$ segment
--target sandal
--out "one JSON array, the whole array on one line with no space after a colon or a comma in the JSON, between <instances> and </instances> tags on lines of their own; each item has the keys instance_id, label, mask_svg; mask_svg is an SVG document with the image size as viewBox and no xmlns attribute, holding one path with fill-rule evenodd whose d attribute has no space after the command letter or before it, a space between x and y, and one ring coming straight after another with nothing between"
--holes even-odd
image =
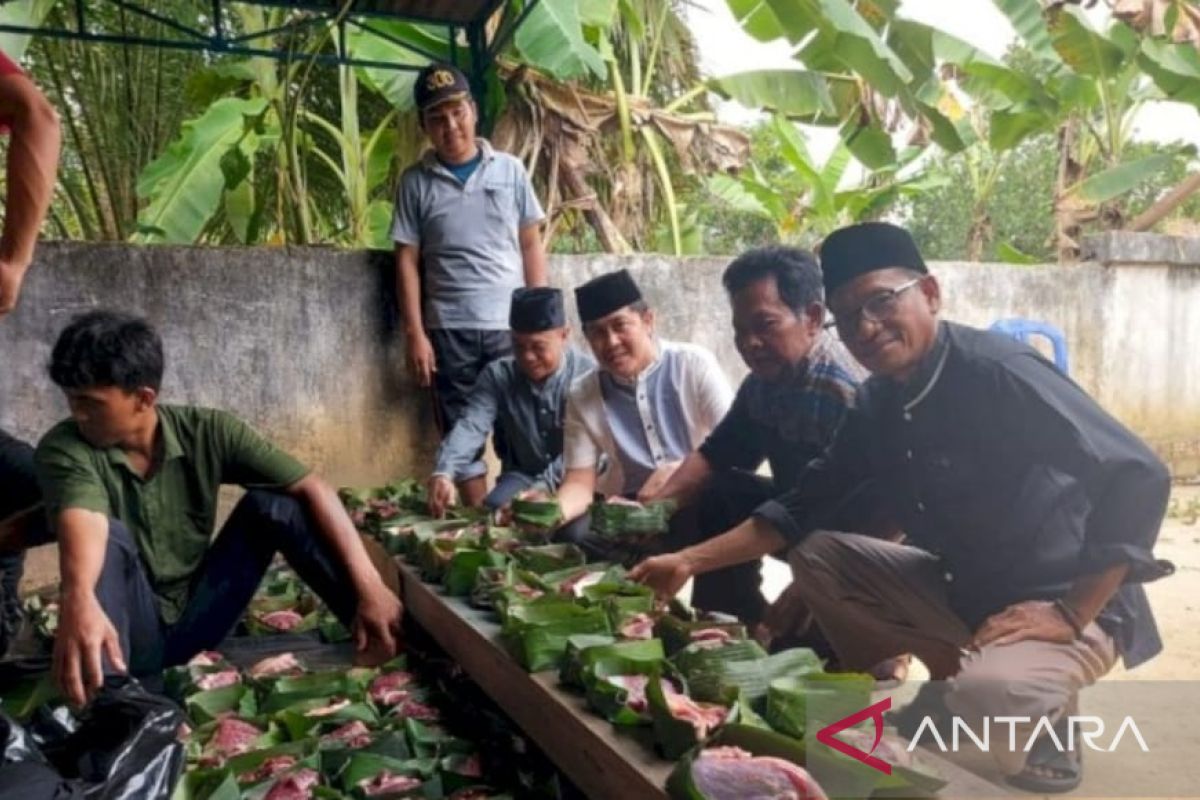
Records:
<instances>
[{"instance_id":1,"label":"sandal","mask_svg":"<svg viewBox=\"0 0 1200 800\"><path fill-rule=\"evenodd\" d=\"M1050 736L1042 736L1032 746L1024 768L1021 772L1007 777L1007 782L1014 787L1028 792L1042 794L1053 794L1069 792L1078 787L1082 778L1082 753L1079 749L1065 752L1058 749ZM1069 722L1063 717L1054 727L1054 733L1060 743L1069 741Z\"/></svg>"},{"instance_id":2,"label":"sandal","mask_svg":"<svg viewBox=\"0 0 1200 800\"><path fill-rule=\"evenodd\" d=\"M907 679L912 660L912 654L903 654L881 661L868 671L876 680L876 689L888 689L897 687L904 683Z\"/></svg>"}]
</instances>

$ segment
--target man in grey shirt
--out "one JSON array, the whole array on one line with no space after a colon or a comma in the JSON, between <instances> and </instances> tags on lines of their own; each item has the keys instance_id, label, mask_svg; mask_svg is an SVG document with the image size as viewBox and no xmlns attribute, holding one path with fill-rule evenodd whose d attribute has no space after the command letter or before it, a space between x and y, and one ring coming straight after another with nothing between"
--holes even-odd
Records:
<instances>
[{"instance_id":1,"label":"man in grey shirt","mask_svg":"<svg viewBox=\"0 0 1200 800\"><path fill-rule=\"evenodd\" d=\"M483 502L490 510L502 507L521 491L532 488L554 493L562 481L563 424L567 389L574 380L596 366L590 357L570 347L561 290L547 287L517 289L513 292L509 322L515 355L493 361L482 371L463 414L442 443L428 487L431 514L441 517L454 498L453 476L474 459L490 431L496 428L502 469L496 485Z\"/></svg>"},{"instance_id":2,"label":"man in grey shirt","mask_svg":"<svg viewBox=\"0 0 1200 800\"><path fill-rule=\"evenodd\" d=\"M545 256L538 227L545 218L521 161L494 150L486 140L476 137L477 110L464 75L452 65L434 63L417 75L414 95L422 126L434 146L402 174L396 197L392 233L396 248L398 294L405 325L410 365L420 387L435 387L437 420L444 435L451 430L464 412L471 389L487 364L512 352L507 323L510 296L515 288L546 284ZM477 506L487 493L482 449L453 476L465 503Z\"/></svg>"}]
</instances>

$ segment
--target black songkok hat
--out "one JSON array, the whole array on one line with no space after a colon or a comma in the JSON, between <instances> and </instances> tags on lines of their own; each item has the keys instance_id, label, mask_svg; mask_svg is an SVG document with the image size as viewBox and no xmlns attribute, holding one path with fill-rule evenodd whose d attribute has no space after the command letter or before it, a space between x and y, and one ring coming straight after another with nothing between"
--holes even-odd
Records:
<instances>
[{"instance_id":1,"label":"black songkok hat","mask_svg":"<svg viewBox=\"0 0 1200 800\"><path fill-rule=\"evenodd\" d=\"M902 268L928 274L928 269L911 235L903 228L885 222L868 222L842 228L831 233L820 246L819 254L826 298L830 298L833 292L841 286L864 274L882 269Z\"/></svg>"},{"instance_id":2,"label":"black songkok hat","mask_svg":"<svg viewBox=\"0 0 1200 800\"><path fill-rule=\"evenodd\" d=\"M558 289L547 287L513 289L510 309L509 326L512 331L518 333L535 333L563 327L566 323L562 292Z\"/></svg>"},{"instance_id":3,"label":"black songkok hat","mask_svg":"<svg viewBox=\"0 0 1200 800\"><path fill-rule=\"evenodd\" d=\"M642 300L642 294L628 270L622 269L617 271L599 276L578 287L574 291L580 318L584 324L597 320L625 307Z\"/></svg>"}]
</instances>

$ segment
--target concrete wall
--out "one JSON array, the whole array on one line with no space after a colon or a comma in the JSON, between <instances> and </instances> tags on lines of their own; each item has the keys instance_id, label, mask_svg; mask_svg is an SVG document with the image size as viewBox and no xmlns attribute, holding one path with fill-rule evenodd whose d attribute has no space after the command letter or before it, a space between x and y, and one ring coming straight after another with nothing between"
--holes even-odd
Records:
<instances>
[{"instance_id":1,"label":"concrete wall","mask_svg":"<svg viewBox=\"0 0 1200 800\"><path fill-rule=\"evenodd\" d=\"M340 483L378 482L428 469L435 441L427 397L406 379L402 336L394 311L390 256L320 249L255 249L144 248L49 243L42 246L19 310L0 324L0 426L32 438L66 413L64 402L45 377L44 369L55 334L73 314L98 306L114 306L146 314L162 330L170 362L163 396L169 401L218 405L234 410ZM1001 317L1018 316L1053 322L1067 333L1072 375L1113 413L1148 439L1182 476L1200 474L1200 357L1200 308L1200 262L1191 243L1166 237L1121 237L1092 241L1094 257L1115 260L1115 267L1091 263L1068 267L944 263L932 266L943 282L947 318L984 326ZM729 311L718 279L728 259L596 256L554 257L550 266L555 283L568 287L620 266L630 268L657 310L662 335L702 343L714 351L734 382L746 373L730 340Z\"/></svg>"}]
</instances>

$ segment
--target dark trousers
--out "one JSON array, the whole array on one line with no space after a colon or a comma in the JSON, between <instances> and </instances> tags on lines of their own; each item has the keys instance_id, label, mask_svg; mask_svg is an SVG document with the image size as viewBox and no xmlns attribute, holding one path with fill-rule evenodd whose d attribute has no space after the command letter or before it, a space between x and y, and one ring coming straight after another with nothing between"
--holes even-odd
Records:
<instances>
[{"instance_id":1,"label":"dark trousers","mask_svg":"<svg viewBox=\"0 0 1200 800\"><path fill-rule=\"evenodd\" d=\"M478 376L489 363L512 353L511 334L506 330L480 330L434 329L428 332L434 352L437 369L434 375L436 409L441 436L447 435L464 412ZM485 475L486 469L481 448L474 461L452 478L458 482ZM493 435L493 448L503 460L505 445L497 430Z\"/></svg>"},{"instance_id":2,"label":"dark trousers","mask_svg":"<svg viewBox=\"0 0 1200 800\"><path fill-rule=\"evenodd\" d=\"M34 469L34 450L32 446L0 430L0 523L17 514L40 505L41 497ZM20 627L21 611L18 589L24 570L24 551L6 552L0 551L0 655L4 654ZM45 520L43 514L36 512L26 524L37 529L25 533L21 540L44 539Z\"/></svg>"},{"instance_id":3,"label":"dark trousers","mask_svg":"<svg viewBox=\"0 0 1200 800\"><path fill-rule=\"evenodd\" d=\"M120 521L111 519L104 563L96 588L97 599L119 634L121 649L134 676L155 674L166 666L183 663L202 650L216 648L239 621L275 554L279 553L344 624L352 623L358 600L349 587L349 575L325 539L318 534L306 510L291 496L260 490L250 490L237 505L207 554L193 584L188 603L176 624L165 625L159 616L158 604L131 533Z\"/></svg>"}]
</instances>

